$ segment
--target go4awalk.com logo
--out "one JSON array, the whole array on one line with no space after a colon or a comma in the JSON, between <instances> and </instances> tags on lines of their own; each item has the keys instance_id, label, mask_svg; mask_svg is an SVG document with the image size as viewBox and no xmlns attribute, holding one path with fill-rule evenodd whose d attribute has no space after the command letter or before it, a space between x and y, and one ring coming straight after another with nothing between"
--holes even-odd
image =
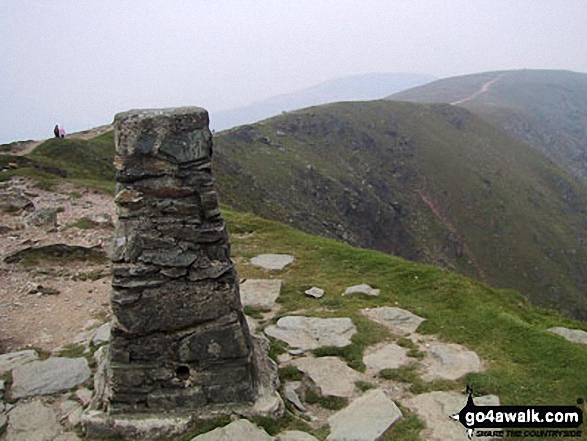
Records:
<instances>
[{"instance_id":1,"label":"go4awalk.com logo","mask_svg":"<svg viewBox=\"0 0 587 441\"><path fill-rule=\"evenodd\" d=\"M468 438L472 439L474 433L478 437L488 437L499 438L503 437L530 438L581 438L583 431L579 429L583 422L583 411L579 407L573 406L476 406L473 401L473 391L468 385L467 390L468 396L467 403L460 412L450 416L451 419L458 421L465 427ZM578 400L579 404L583 400Z\"/></svg>"}]
</instances>

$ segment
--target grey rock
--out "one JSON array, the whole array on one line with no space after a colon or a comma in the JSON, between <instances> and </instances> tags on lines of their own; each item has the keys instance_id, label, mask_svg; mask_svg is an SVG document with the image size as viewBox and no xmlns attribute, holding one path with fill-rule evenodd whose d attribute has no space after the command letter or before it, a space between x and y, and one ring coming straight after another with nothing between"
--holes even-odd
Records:
<instances>
[{"instance_id":1,"label":"grey rock","mask_svg":"<svg viewBox=\"0 0 587 441\"><path fill-rule=\"evenodd\" d=\"M371 308L367 308L360 311L368 318L389 328L395 333L401 335L410 334L416 331L419 326L425 319L418 316L406 310L400 308L383 306L385 307Z\"/></svg>"},{"instance_id":2,"label":"grey rock","mask_svg":"<svg viewBox=\"0 0 587 441\"><path fill-rule=\"evenodd\" d=\"M375 348L368 348L365 352L363 359L363 362L369 371L376 375L376 374L385 369L396 369L403 365L408 364L410 361L407 355L407 350L395 344L388 344L381 347Z\"/></svg>"},{"instance_id":3,"label":"grey rock","mask_svg":"<svg viewBox=\"0 0 587 441\"><path fill-rule=\"evenodd\" d=\"M460 423L449 418L450 415L457 413L464 407L467 401L467 396L454 392L444 392L436 391L415 396L401 403L407 407L418 415L425 425L426 429L421 434L422 439L433 441L455 440L466 439L465 430ZM498 396L489 395L487 396L474 398L475 405L491 405L495 406L500 404Z\"/></svg>"},{"instance_id":4,"label":"grey rock","mask_svg":"<svg viewBox=\"0 0 587 441\"><path fill-rule=\"evenodd\" d=\"M328 441L375 441L380 439L389 429L392 425L402 417L402 414L394 402L389 399L382 390L376 389L366 393L361 397L355 400L347 407L328 418L328 422L330 426L331 430L330 434L327 438Z\"/></svg>"},{"instance_id":5,"label":"grey rock","mask_svg":"<svg viewBox=\"0 0 587 441\"><path fill-rule=\"evenodd\" d=\"M283 285L283 280L277 279L247 279L244 283L240 284L240 292L242 305L261 308L274 308L276 300L279 296Z\"/></svg>"},{"instance_id":6,"label":"grey rock","mask_svg":"<svg viewBox=\"0 0 587 441\"><path fill-rule=\"evenodd\" d=\"M83 409L81 405L75 401L71 400L65 400L59 404L59 409L61 417L60 420L65 423L70 428L77 426L81 421Z\"/></svg>"},{"instance_id":7,"label":"grey rock","mask_svg":"<svg viewBox=\"0 0 587 441\"><path fill-rule=\"evenodd\" d=\"M247 420L243 419L233 421L233 422L224 427L215 429L213 431L197 436L190 441L274 441L274 438L268 435L264 430L259 428Z\"/></svg>"},{"instance_id":8,"label":"grey rock","mask_svg":"<svg viewBox=\"0 0 587 441\"><path fill-rule=\"evenodd\" d=\"M92 343L96 346L101 344L106 343L110 340L110 335L112 324L109 322L102 324L99 328L97 328L92 339Z\"/></svg>"},{"instance_id":9,"label":"grey rock","mask_svg":"<svg viewBox=\"0 0 587 441\"><path fill-rule=\"evenodd\" d=\"M53 439L53 441L81 441L81 440L75 433L71 432L67 432L60 435Z\"/></svg>"},{"instance_id":10,"label":"grey rock","mask_svg":"<svg viewBox=\"0 0 587 441\"><path fill-rule=\"evenodd\" d=\"M421 378L427 381L438 379L456 380L471 372L481 372L481 362L477 354L461 345L449 343L437 343L430 345L427 349L427 355L423 361L424 371Z\"/></svg>"},{"instance_id":11,"label":"grey rock","mask_svg":"<svg viewBox=\"0 0 587 441\"><path fill-rule=\"evenodd\" d=\"M92 393L89 389L85 388L81 388L77 390L76 390L75 394L77 398L82 405L83 407L87 407L90 403L92 399Z\"/></svg>"},{"instance_id":12,"label":"grey rock","mask_svg":"<svg viewBox=\"0 0 587 441\"><path fill-rule=\"evenodd\" d=\"M60 427L55 414L53 410L47 407L40 400L35 400L25 403L20 403L9 413L9 420L6 432L6 441L52 441L60 432Z\"/></svg>"},{"instance_id":13,"label":"grey rock","mask_svg":"<svg viewBox=\"0 0 587 441\"><path fill-rule=\"evenodd\" d=\"M38 359L38 355L36 351L32 350L22 350L24 351L19 351L0 355L0 375L4 374L12 370L17 367L30 362Z\"/></svg>"},{"instance_id":14,"label":"grey rock","mask_svg":"<svg viewBox=\"0 0 587 441\"><path fill-rule=\"evenodd\" d=\"M24 218L24 222L27 227L55 228L57 225L57 208L44 208L36 210L28 215Z\"/></svg>"},{"instance_id":15,"label":"grey rock","mask_svg":"<svg viewBox=\"0 0 587 441\"><path fill-rule=\"evenodd\" d=\"M251 263L256 266L269 270L282 270L288 265L294 261L294 257L292 255L282 254L263 254L255 257L251 259Z\"/></svg>"},{"instance_id":16,"label":"grey rock","mask_svg":"<svg viewBox=\"0 0 587 441\"><path fill-rule=\"evenodd\" d=\"M381 290L372 288L370 285L365 284L362 284L353 286L347 288L343 294L343 296L347 295L356 294L365 294L371 296L379 296Z\"/></svg>"},{"instance_id":17,"label":"grey rock","mask_svg":"<svg viewBox=\"0 0 587 441\"><path fill-rule=\"evenodd\" d=\"M305 294L310 297L317 298L317 299L323 297L325 293L324 290L316 287L313 287L305 291Z\"/></svg>"},{"instance_id":18,"label":"grey rock","mask_svg":"<svg viewBox=\"0 0 587 441\"><path fill-rule=\"evenodd\" d=\"M554 327L547 330L563 337L567 340L576 343L583 344L587 344L587 332L577 329L571 329L563 327Z\"/></svg>"},{"instance_id":19,"label":"grey rock","mask_svg":"<svg viewBox=\"0 0 587 441\"><path fill-rule=\"evenodd\" d=\"M16 194L8 194L0 195L0 208L7 212L14 212L14 213L22 211L22 210L31 211L35 209L34 203L29 199L23 195L18 193Z\"/></svg>"},{"instance_id":20,"label":"grey rock","mask_svg":"<svg viewBox=\"0 0 587 441\"><path fill-rule=\"evenodd\" d=\"M108 213L92 213L87 216L88 220L89 220L95 224L100 225L113 225L112 218Z\"/></svg>"},{"instance_id":21,"label":"grey rock","mask_svg":"<svg viewBox=\"0 0 587 441\"><path fill-rule=\"evenodd\" d=\"M11 395L13 399L49 394L69 389L78 385L89 379L91 374L86 358L66 358L54 357L43 361L34 361L19 367L13 370L13 382L11 390Z\"/></svg>"},{"instance_id":22,"label":"grey rock","mask_svg":"<svg viewBox=\"0 0 587 441\"><path fill-rule=\"evenodd\" d=\"M298 391L301 386L301 382L295 381L297 382L287 382L284 386L284 390L285 398L295 406L299 411L305 412L306 410L305 406L302 403L298 395Z\"/></svg>"},{"instance_id":23,"label":"grey rock","mask_svg":"<svg viewBox=\"0 0 587 441\"><path fill-rule=\"evenodd\" d=\"M315 349L324 346L332 346L343 347L351 344L351 338L357 331L355 326L350 318L329 318L325 319L321 318L297 316L287 316L279 319L275 325L268 326L265 330L265 333L270 336L286 342L292 347L307 350Z\"/></svg>"},{"instance_id":24,"label":"grey rock","mask_svg":"<svg viewBox=\"0 0 587 441\"><path fill-rule=\"evenodd\" d=\"M135 416L126 414L118 417L114 416L109 416L101 412L94 410L89 410L82 413L82 424L86 433L86 438L94 439L115 438L121 439L140 440L171 439L186 432L190 427L191 417L183 415L141 415Z\"/></svg>"},{"instance_id":25,"label":"grey rock","mask_svg":"<svg viewBox=\"0 0 587 441\"><path fill-rule=\"evenodd\" d=\"M8 419L2 408L2 410L0 412L0 433L3 433L7 425L8 421ZM1 405L0 407L4 408L4 405Z\"/></svg>"},{"instance_id":26,"label":"grey rock","mask_svg":"<svg viewBox=\"0 0 587 441\"><path fill-rule=\"evenodd\" d=\"M336 357L328 357L312 358L306 357L293 360L291 364L307 375L319 389L322 396L331 396L347 398L352 396L355 390L355 382L363 378L361 374L347 366L343 361Z\"/></svg>"},{"instance_id":27,"label":"grey rock","mask_svg":"<svg viewBox=\"0 0 587 441\"><path fill-rule=\"evenodd\" d=\"M318 439L311 435L305 432L297 431L286 431L277 435L274 441L318 441Z\"/></svg>"}]
</instances>

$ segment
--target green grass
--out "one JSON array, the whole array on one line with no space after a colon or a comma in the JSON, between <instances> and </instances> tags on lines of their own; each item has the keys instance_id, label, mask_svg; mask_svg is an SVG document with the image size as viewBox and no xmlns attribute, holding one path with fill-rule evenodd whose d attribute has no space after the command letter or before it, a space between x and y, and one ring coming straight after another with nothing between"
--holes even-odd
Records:
<instances>
[{"instance_id":1,"label":"green grass","mask_svg":"<svg viewBox=\"0 0 587 441\"><path fill-rule=\"evenodd\" d=\"M587 300L581 287L587 285L587 249L579 245L585 233L584 219L587 214L587 190L568 174L527 145L513 139L463 108L445 105L420 105L398 102L375 101L331 104L293 112L220 134L216 138L215 171L222 200L234 207L287 223L311 233L346 240L355 245L392 253L427 263L438 264L496 286L518 290L543 307L556 307L569 316L587 319ZM279 141L282 148L266 145L260 140L266 136ZM335 310L341 300L329 298L323 306ZM478 78L470 84L474 90L479 84ZM286 136L275 137L277 131L283 132Z\"/></svg>"},{"instance_id":2,"label":"green grass","mask_svg":"<svg viewBox=\"0 0 587 441\"><path fill-rule=\"evenodd\" d=\"M486 372L469 375L460 382L418 383L414 376L405 378L414 382L416 391L458 389L468 382L480 393L493 393L499 395L503 404L573 404L579 396L587 397L587 385L584 380L583 367L587 365L587 347L571 343L546 331L548 327L559 326L587 329L587 325L561 317L555 312L534 307L521 295L513 291L492 289L480 283L434 267L414 263L373 251L353 248L330 240L308 235L279 224L225 208L223 212L230 232L243 227L251 234L246 237L232 236L233 255L245 258L236 266L240 277L253 278L267 273L246 263L248 259L262 252L290 253L295 256L295 263L285 268L279 276L287 281L280 299L281 315L292 313L324 317L351 317L358 328L358 333L353 339L352 350L345 354L344 348L326 348L317 355L338 355L357 368L365 347L386 340L393 340L393 336L384 328L364 318L359 312L360 308L391 305L402 307L427 319L420 327L419 332L438 335L441 340L462 344L475 351L486 361ZM381 295L374 300L350 296L339 297L346 287L356 284L360 280L381 288ZM300 295L298 286L318 285L326 289L326 295L317 301ZM323 304L335 298L340 302L336 308L322 308ZM400 344L410 347L406 340L399 339ZM277 343L280 352L286 348L282 343Z\"/></svg>"}]
</instances>

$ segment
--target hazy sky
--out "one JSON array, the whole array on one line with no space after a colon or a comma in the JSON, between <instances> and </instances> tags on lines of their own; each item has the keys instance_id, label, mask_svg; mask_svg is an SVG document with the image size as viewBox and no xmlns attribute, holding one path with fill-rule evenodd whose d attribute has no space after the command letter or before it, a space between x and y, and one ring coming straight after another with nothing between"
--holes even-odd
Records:
<instances>
[{"instance_id":1,"label":"hazy sky","mask_svg":"<svg viewBox=\"0 0 587 441\"><path fill-rule=\"evenodd\" d=\"M0 0L0 143L23 139L40 139L50 136L55 123L63 124L70 132L111 122L115 113L133 108L193 105L205 107L212 112L244 105L269 96L295 91L332 78L371 72L419 72L443 77L493 70L527 68L565 69L587 73L587 0L175 0Z\"/></svg>"}]
</instances>

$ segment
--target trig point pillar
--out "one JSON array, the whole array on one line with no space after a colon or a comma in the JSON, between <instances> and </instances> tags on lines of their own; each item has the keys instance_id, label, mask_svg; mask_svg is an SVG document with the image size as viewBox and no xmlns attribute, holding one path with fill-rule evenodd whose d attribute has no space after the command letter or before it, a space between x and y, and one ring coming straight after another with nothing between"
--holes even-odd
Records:
<instances>
[{"instance_id":1,"label":"trig point pillar","mask_svg":"<svg viewBox=\"0 0 587 441\"><path fill-rule=\"evenodd\" d=\"M93 408L109 418L124 415L192 413L199 417L197 410L214 409L226 405L259 401L259 389L265 388L262 370L268 366L267 359L260 360L257 337L251 337L241 306L237 276L231 259L227 232L219 211L211 167L212 137L208 127L208 113L199 107L174 109L129 111L115 116L117 185L116 198L118 221L112 248L113 274L111 301L114 317L111 338L100 380L102 384ZM96 428L96 419L89 418L89 426Z\"/></svg>"}]
</instances>

